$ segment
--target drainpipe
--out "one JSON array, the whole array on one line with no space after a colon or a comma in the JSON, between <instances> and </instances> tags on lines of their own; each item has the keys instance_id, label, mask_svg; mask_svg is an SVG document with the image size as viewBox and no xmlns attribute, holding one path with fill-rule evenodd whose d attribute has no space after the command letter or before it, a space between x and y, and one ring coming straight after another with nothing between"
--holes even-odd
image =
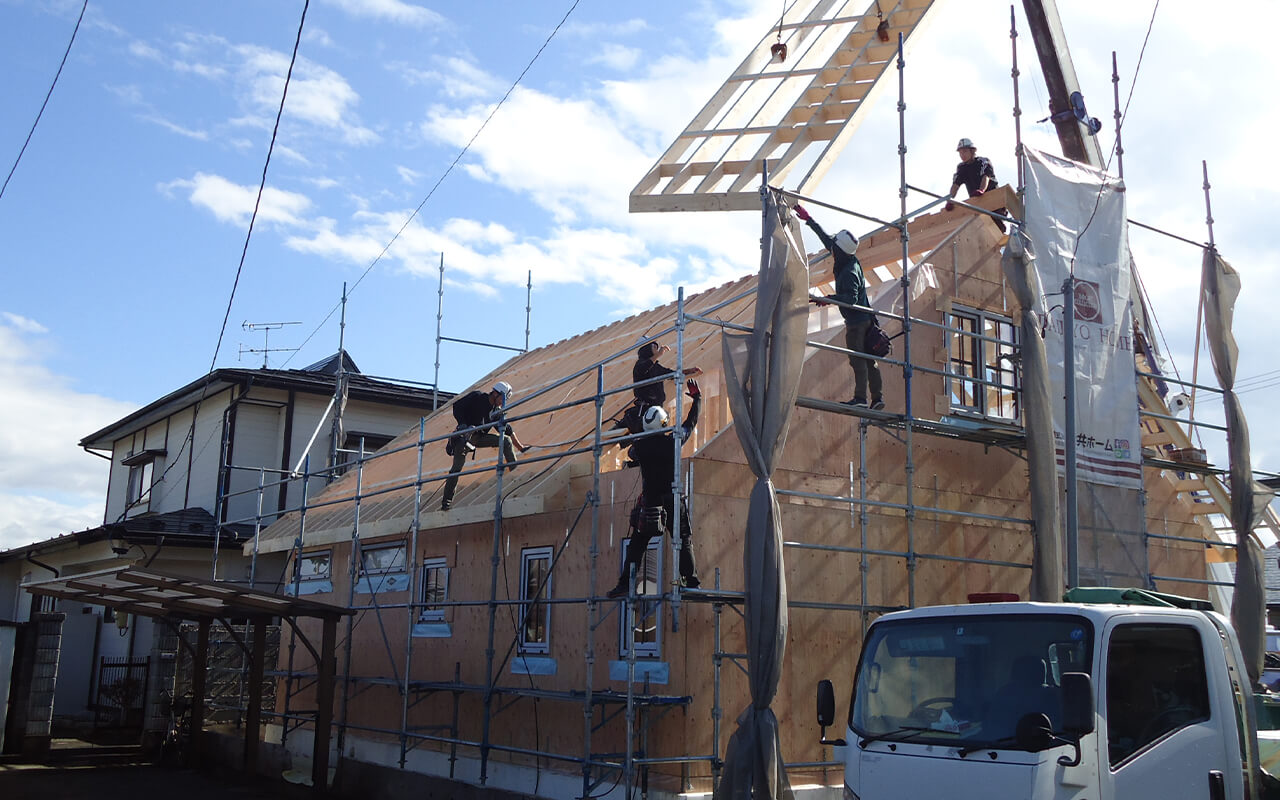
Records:
<instances>
[{"instance_id":1,"label":"drainpipe","mask_svg":"<svg viewBox=\"0 0 1280 800\"><path fill-rule=\"evenodd\" d=\"M51 566L36 559L31 553L26 555L25 560L36 566L43 568L52 572L55 578L61 578L60 571L56 568ZM32 619L32 614L35 613L35 608L36 604L33 597L32 609L29 611L28 620Z\"/></svg>"}]
</instances>

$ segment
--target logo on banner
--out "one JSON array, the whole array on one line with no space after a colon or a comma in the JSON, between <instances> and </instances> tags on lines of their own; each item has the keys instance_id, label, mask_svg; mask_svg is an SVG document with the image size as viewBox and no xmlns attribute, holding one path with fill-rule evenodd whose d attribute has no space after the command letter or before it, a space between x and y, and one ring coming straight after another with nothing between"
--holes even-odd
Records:
<instances>
[{"instance_id":1,"label":"logo on banner","mask_svg":"<svg viewBox=\"0 0 1280 800\"><path fill-rule=\"evenodd\" d=\"M1102 309L1100 285L1094 282L1077 279L1075 283L1074 296L1074 315L1076 320L1091 323L1102 323Z\"/></svg>"}]
</instances>

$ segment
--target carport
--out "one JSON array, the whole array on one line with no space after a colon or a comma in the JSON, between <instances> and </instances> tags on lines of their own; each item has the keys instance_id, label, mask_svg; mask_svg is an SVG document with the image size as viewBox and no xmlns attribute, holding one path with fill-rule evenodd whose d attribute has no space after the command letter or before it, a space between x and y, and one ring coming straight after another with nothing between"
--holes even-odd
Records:
<instances>
[{"instance_id":1,"label":"carport","mask_svg":"<svg viewBox=\"0 0 1280 800\"><path fill-rule=\"evenodd\" d=\"M97 605L161 620L174 627L185 620L199 623L193 661L190 743L196 760L200 759L210 630L213 622L222 621L230 631L232 618L247 618L253 631L249 642L237 639L250 661L249 697L244 736L244 768L251 773L257 770L260 745L262 688L265 670L266 633L268 625L277 617L291 628L316 661L317 673L312 772L313 785L320 794L326 791L336 666L336 631L338 619L353 613L348 609L316 601L284 596L229 583L213 581L127 566L23 584L33 594ZM322 630L318 649L298 623L304 618L320 619Z\"/></svg>"}]
</instances>

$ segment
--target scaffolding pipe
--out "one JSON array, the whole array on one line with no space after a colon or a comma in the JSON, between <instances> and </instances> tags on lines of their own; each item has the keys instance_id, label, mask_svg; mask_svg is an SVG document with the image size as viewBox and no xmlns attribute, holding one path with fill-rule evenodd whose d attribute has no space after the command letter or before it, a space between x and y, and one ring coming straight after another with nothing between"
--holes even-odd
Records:
<instances>
[{"instance_id":1,"label":"scaffolding pipe","mask_svg":"<svg viewBox=\"0 0 1280 800\"><path fill-rule=\"evenodd\" d=\"M418 538L420 522L423 457L425 442L425 418L420 418L419 423L419 431L414 490L414 507L410 529L409 552L406 559L409 567L409 576L405 647L405 660L404 683L402 690L400 753L399 764L401 769L405 768L408 745L408 740L405 735L408 729L409 699L412 667L414 626L416 621L416 610L415 601L418 596L416 590L419 571ZM361 456L363 460L364 443L362 438L361 443ZM425 574L422 578L425 584Z\"/></svg>"},{"instance_id":2,"label":"scaffolding pipe","mask_svg":"<svg viewBox=\"0 0 1280 800\"><path fill-rule=\"evenodd\" d=\"M596 599L598 591L599 533L601 457L603 450L603 430L604 377L603 364L597 367L596 391L594 407L595 417L593 444L591 507L591 533L589 549L589 573L588 578L589 594L586 605L585 687L583 705L583 767L582 772L583 786L582 797L589 797L591 793L591 772L589 764L594 723L594 704L595 629L597 624L598 603Z\"/></svg>"},{"instance_id":3,"label":"scaffolding pipe","mask_svg":"<svg viewBox=\"0 0 1280 800\"><path fill-rule=\"evenodd\" d=\"M250 565L250 588L256 588L256 573L260 542L263 500L263 488L265 480L265 470L259 469L258 488L252 550Z\"/></svg>"},{"instance_id":4,"label":"scaffolding pipe","mask_svg":"<svg viewBox=\"0 0 1280 800\"><path fill-rule=\"evenodd\" d=\"M435 350L434 373L432 389L432 411L436 410L439 406L438 390L440 367L440 349L442 330L443 291L444 269L443 251L440 255L438 287L438 300L436 320L436 331Z\"/></svg>"},{"instance_id":5,"label":"scaffolding pipe","mask_svg":"<svg viewBox=\"0 0 1280 800\"><path fill-rule=\"evenodd\" d=\"M1010 5L1010 32L1012 56L1011 76L1013 89L1013 116L1015 136L1015 161L1017 165L1017 181L1016 192L1020 197L1025 191L1025 167L1023 159L1024 149L1021 133L1021 126L1020 89L1019 85L1020 71L1018 65L1018 49L1017 44L1018 36L1015 7Z\"/></svg>"},{"instance_id":6,"label":"scaffolding pipe","mask_svg":"<svg viewBox=\"0 0 1280 800\"><path fill-rule=\"evenodd\" d=\"M903 365L904 403L903 413L909 419L914 418L912 383L911 345L912 341L910 276L909 263L909 230L906 222L908 191L906 159L907 149L905 131L905 79L904 34L898 34L897 64L899 83L898 119L899 125L900 213L903 219L900 231L902 261L903 267L900 282L902 290L904 367ZM915 511L913 505L914 473L913 426L909 425L905 427L904 446L906 456L904 467L905 474L906 520L908 547L907 567L908 607L916 607L915 575L916 569L914 530Z\"/></svg>"},{"instance_id":7,"label":"scaffolding pipe","mask_svg":"<svg viewBox=\"0 0 1280 800\"><path fill-rule=\"evenodd\" d=\"M487 644L485 653L486 659L486 687L483 699L484 711L480 757L480 784L485 785L488 779L488 758L493 745L490 739L492 714L492 703L496 681L494 673L494 658L496 654L494 646L497 603L498 570L501 552L500 546L503 517L502 511L503 499L503 463L507 430L504 423L499 432L497 467L494 506L490 596Z\"/></svg>"},{"instance_id":8,"label":"scaffolding pipe","mask_svg":"<svg viewBox=\"0 0 1280 800\"><path fill-rule=\"evenodd\" d=\"M1064 395L1064 464L1066 491L1065 527L1066 571L1067 588L1073 588L1080 586L1078 522L1077 452L1076 447L1076 378L1074 320L1074 269L1062 284L1063 299Z\"/></svg>"},{"instance_id":9,"label":"scaffolding pipe","mask_svg":"<svg viewBox=\"0 0 1280 800\"><path fill-rule=\"evenodd\" d=\"M304 472L302 478L300 521L298 534L295 541L293 588L293 596L298 598L300 589L300 560L304 543L307 505L309 485L309 455L303 455ZM297 627L290 624L290 636L287 661L289 675L286 679L284 706L284 713L288 715L291 697L297 638ZM282 726L281 747L285 746L289 731L287 722Z\"/></svg>"},{"instance_id":10,"label":"scaffolding pipe","mask_svg":"<svg viewBox=\"0 0 1280 800\"><path fill-rule=\"evenodd\" d=\"M363 476L364 462L362 458L357 464L356 491L353 501L353 519L350 540L350 553L348 559L348 608L354 607L357 582L363 560L360 537L360 516L362 500ZM337 749L340 754L343 750L346 730L348 722L351 685L352 648L350 644L353 638L355 615L351 614L346 617L346 641L349 645L345 647L342 686L342 698L337 737ZM300 571L300 565L295 565L295 569ZM363 451L363 438L360 446Z\"/></svg>"},{"instance_id":11,"label":"scaffolding pipe","mask_svg":"<svg viewBox=\"0 0 1280 800\"><path fill-rule=\"evenodd\" d=\"M1122 182L1124 177L1123 164L1124 151L1121 138L1122 116L1119 94L1119 80L1116 51L1112 51L1112 77L1114 101L1115 143L1115 153L1117 160L1117 174Z\"/></svg>"}]
</instances>

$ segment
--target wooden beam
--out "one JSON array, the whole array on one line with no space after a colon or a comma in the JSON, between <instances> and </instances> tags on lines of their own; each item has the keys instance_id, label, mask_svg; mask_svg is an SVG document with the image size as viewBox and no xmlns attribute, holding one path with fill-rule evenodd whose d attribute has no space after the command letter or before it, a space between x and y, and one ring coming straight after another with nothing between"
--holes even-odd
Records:
<instances>
[{"instance_id":1,"label":"wooden beam","mask_svg":"<svg viewBox=\"0 0 1280 800\"><path fill-rule=\"evenodd\" d=\"M336 618L326 618L323 622L321 649L321 656L318 672L316 695L317 706L313 745L313 766L312 777L315 794L322 796L328 793L329 751L330 731L333 715L333 706L336 666L335 644L336 640Z\"/></svg>"},{"instance_id":2,"label":"wooden beam","mask_svg":"<svg viewBox=\"0 0 1280 800\"><path fill-rule=\"evenodd\" d=\"M198 624L196 654L193 660L192 695L190 710L188 740L191 746L191 755L192 765L198 767L203 759L203 730L205 710L205 699L211 620L202 618Z\"/></svg>"}]
</instances>

